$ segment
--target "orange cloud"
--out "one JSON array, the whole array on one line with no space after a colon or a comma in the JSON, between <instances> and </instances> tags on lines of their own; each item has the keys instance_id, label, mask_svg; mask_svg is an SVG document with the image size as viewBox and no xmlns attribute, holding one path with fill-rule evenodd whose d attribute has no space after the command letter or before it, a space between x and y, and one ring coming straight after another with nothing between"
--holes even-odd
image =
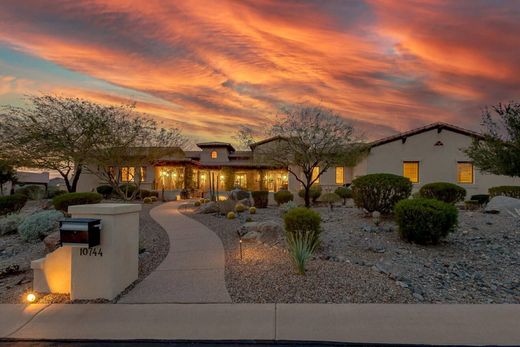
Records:
<instances>
[{"instance_id":1,"label":"orange cloud","mask_svg":"<svg viewBox=\"0 0 520 347\"><path fill-rule=\"evenodd\" d=\"M239 124L250 124L260 130L283 103L306 102L319 103L337 110L373 137L434 121L441 120L475 128L480 106L516 96L520 90L518 38L507 35L520 27L508 7L520 7L515 2L492 5L488 2L408 1L327 2L319 4L313 2L208 0L168 2L154 0L138 2L89 0L63 4L29 1L22 6L14 2L0 4L0 44L54 63L66 68L124 88L125 92L79 85L66 89L103 102L119 102L134 99L131 90L151 96L138 99L138 107L168 124L178 123L196 137L228 139Z\"/></svg>"}]
</instances>

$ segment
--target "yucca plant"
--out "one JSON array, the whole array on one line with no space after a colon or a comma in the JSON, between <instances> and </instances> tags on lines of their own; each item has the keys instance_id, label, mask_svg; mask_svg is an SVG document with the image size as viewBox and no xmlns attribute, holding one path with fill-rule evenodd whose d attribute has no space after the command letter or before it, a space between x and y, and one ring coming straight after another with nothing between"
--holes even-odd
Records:
<instances>
[{"instance_id":1,"label":"yucca plant","mask_svg":"<svg viewBox=\"0 0 520 347\"><path fill-rule=\"evenodd\" d=\"M320 243L319 236L318 232L314 231L307 231L305 232L295 232L297 233L287 232L286 234L286 238L290 254L299 274L305 275L305 267L306 263L312 256L318 247Z\"/></svg>"}]
</instances>

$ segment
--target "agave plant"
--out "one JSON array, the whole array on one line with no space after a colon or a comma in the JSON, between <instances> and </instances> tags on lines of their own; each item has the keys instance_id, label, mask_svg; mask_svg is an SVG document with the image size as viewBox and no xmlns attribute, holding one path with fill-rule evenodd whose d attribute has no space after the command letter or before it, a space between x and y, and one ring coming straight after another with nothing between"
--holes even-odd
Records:
<instances>
[{"instance_id":1,"label":"agave plant","mask_svg":"<svg viewBox=\"0 0 520 347\"><path fill-rule=\"evenodd\" d=\"M311 258L313 254L316 250L320 243L319 237L319 233L315 231L307 231L305 232L286 232L286 238L290 254L299 274L305 275L305 266L307 261Z\"/></svg>"}]
</instances>

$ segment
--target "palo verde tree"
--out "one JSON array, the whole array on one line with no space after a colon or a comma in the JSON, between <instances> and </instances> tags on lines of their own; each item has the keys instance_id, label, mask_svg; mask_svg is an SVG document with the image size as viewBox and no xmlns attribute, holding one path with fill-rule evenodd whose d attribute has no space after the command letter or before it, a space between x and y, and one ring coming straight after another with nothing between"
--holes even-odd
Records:
<instances>
[{"instance_id":1,"label":"palo verde tree","mask_svg":"<svg viewBox=\"0 0 520 347\"><path fill-rule=\"evenodd\" d=\"M465 153L470 157L476 167L482 171L492 174L520 177L520 103L512 102L507 104L500 103L494 106L484 109L482 116L482 124L485 129L483 133L483 138L475 138L469 148L465 149Z\"/></svg>"},{"instance_id":2,"label":"palo verde tree","mask_svg":"<svg viewBox=\"0 0 520 347\"><path fill-rule=\"evenodd\" d=\"M172 158L183 159L183 153L181 147L187 143L187 138L183 136L179 128L161 128L156 121L145 115L136 112L131 105L111 109L105 116L106 120L102 138L92 148L87 169L90 173L95 175L102 181L112 186L113 190L124 200L133 200L138 193L142 179L141 167L152 164L158 159L166 156ZM122 177L122 167L126 168L126 177ZM125 188L121 188L121 183L128 183ZM128 184L133 185L134 189L128 190Z\"/></svg>"},{"instance_id":3,"label":"palo verde tree","mask_svg":"<svg viewBox=\"0 0 520 347\"><path fill-rule=\"evenodd\" d=\"M355 137L353 127L343 118L333 111L317 106L297 105L282 109L280 114L267 132L274 140L261 146L257 146L254 151L254 158L264 164L287 167L289 172L303 186L305 206L310 207L310 196L309 192L312 186L326 170L336 166L351 166L356 164L366 152L368 146Z\"/></svg>"},{"instance_id":4,"label":"palo verde tree","mask_svg":"<svg viewBox=\"0 0 520 347\"><path fill-rule=\"evenodd\" d=\"M57 171L63 178L69 192L75 192L81 174L94 146L101 141L105 134L107 117L118 110L118 107L101 105L84 99L48 95L29 96L25 106L19 107L7 105L2 107L0 114L0 151L8 160L16 162L20 166Z\"/></svg>"}]
</instances>

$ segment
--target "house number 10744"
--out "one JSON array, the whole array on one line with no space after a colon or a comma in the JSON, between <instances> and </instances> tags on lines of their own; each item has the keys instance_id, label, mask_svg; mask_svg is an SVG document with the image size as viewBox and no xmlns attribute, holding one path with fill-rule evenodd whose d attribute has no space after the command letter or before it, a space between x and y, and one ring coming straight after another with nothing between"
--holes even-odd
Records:
<instances>
[{"instance_id":1,"label":"house number 10744","mask_svg":"<svg viewBox=\"0 0 520 347\"><path fill-rule=\"evenodd\" d=\"M80 248L80 256L103 256L102 250L101 249L91 248Z\"/></svg>"}]
</instances>

